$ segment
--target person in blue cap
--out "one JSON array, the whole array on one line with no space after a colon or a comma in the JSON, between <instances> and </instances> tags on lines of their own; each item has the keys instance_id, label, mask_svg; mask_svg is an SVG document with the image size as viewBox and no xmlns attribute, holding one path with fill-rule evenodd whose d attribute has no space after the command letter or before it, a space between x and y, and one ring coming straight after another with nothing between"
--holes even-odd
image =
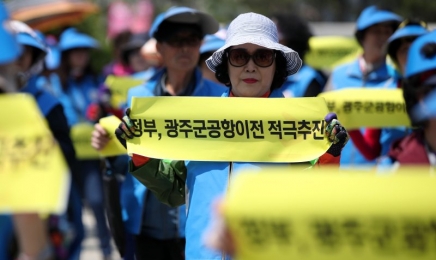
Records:
<instances>
[{"instance_id":1,"label":"person in blue cap","mask_svg":"<svg viewBox=\"0 0 436 260\"><path fill-rule=\"evenodd\" d=\"M244 169L259 169L272 164L250 162L216 161L191 161L151 158L146 157L133 153L129 162L129 171L133 175L150 189L162 201L170 205L179 205L186 204L187 209L186 230L186 259L230 259L223 251L207 249L203 239L204 232L211 222L210 210L213 202L218 197L225 193L232 178ZM216 51L206 62L208 66L215 74L218 80L228 87L222 94L221 98L283 98L282 93L279 89L288 76L296 73L301 66L302 62L297 52L279 43L277 29L273 21L262 15L254 13L246 13L240 15L231 22L228 28L225 45ZM325 154L307 163L307 165L338 164L342 148L346 144L348 137L346 130L341 126L334 113L329 113L325 118L327 126L325 130L327 138L334 143ZM121 144L126 148L126 139L134 138L136 127L129 118L129 109L115 133ZM288 168L289 164L285 163L280 165Z\"/></svg>"},{"instance_id":2,"label":"person in blue cap","mask_svg":"<svg viewBox=\"0 0 436 260\"><path fill-rule=\"evenodd\" d=\"M18 88L15 76L17 72L13 63L18 59L22 52L22 48L18 43L15 36L11 30L6 27L9 21L9 15L2 1L0 4L0 49L2 50L0 53L0 95L16 92ZM12 244L13 230L13 225L12 218L8 215L4 215L0 214L0 260L6 260L11 259L8 253L8 250ZM44 241L41 247L45 246ZM38 248L40 251L42 248Z\"/></svg>"},{"instance_id":3,"label":"person in blue cap","mask_svg":"<svg viewBox=\"0 0 436 260\"><path fill-rule=\"evenodd\" d=\"M345 64L335 68L330 76L324 91L337 90L350 87L373 88L396 88L396 83L390 74L386 60L386 55L385 46L389 38L394 32L402 20L402 18L396 14L386 10L381 9L375 6L369 6L363 10L357 20L356 25L355 37L363 49L363 54L351 63ZM341 158L341 167L370 167L376 164L376 160L367 160L363 155L356 147L353 138L344 149ZM391 142L400 136L390 131L382 131L381 135L376 137L382 144L381 150L386 152ZM360 129L363 133L365 129Z\"/></svg>"},{"instance_id":4,"label":"person in blue cap","mask_svg":"<svg viewBox=\"0 0 436 260\"><path fill-rule=\"evenodd\" d=\"M210 15L188 7L173 7L157 16L150 29L150 36L156 39L156 48L163 60L163 68L159 70L147 81L142 85L133 88L128 91L128 106L130 106L131 97L152 96L219 96L226 90L223 86L205 79L197 65L199 61L201 41L206 34L213 34L219 30L218 22ZM185 207L170 207L160 202L154 194L128 172L122 185L121 196L121 201L125 226L129 233L135 235L135 242L136 246L135 255L137 259L184 259L185 216L186 212ZM106 132L97 123L93 137L93 146L97 149L104 147L108 141Z\"/></svg>"},{"instance_id":5,"label":"person in blue cap","mask_svg":"<svg viewBox=\"0 0 436 260\"><path fill-rule=\"evenodd\" d=\"M212 55L214 51L218 50L220 48L225 44L225 40L215 35L206 35L200 48L200 56L199 60L198 65L200 68L204 78L215 82L219 84L223 84L222 83L218 81L214 74L207 66L205 61Z\"/></svg>"},{"instance_id":6,"label":"person in blue cap","mask_svg":"<svg viewBox=\"0 0 436 260\"><path fill-rule=\"evenodd\" d=\"M304 63L306 53L310 50L309 41L313 35L309 27L309 23L296 14L279 13L272 15L272 20L276 23L279 33L280 43L281 43L296 51L304 62L301 68L296 74L289 76L281 88L282 91L285 97L314 97L321 93L324 88L327 77L320 71L318 71Z\"/></svg>"},{"instance_id":7,"label":"person in blue cap","mask_svg":"<svg viewBox=\"0 0 436 260\"><path fill-rule=\"evenodd\" d=\"M74 109L73 113L66 114L70 126L74 127L76 124L90 122L87 118L87 110L90 105L98 102L98 89L103 80L101 76L92 69L91 62L91 51L99 48L99 44L97 40L90 36L79 31L75 28L68 28L61 33L59 40L58 47L61 53L61 61L59 67L56 71L60 80L60 88L69 98L71 104ZM105 215L104 204L103 183L99 159L79 159L77 179L79 192L87 204L91 209L96 220L97 232L103 257L107 260L111 258L112 249L110 244L111 238Z\"/></svg>"},{"instance_id":8,"label":"person in blue cap","mask_svg":"<svg viewBox=\"0 0 436 260\"><path fill-rule=\"evenodd\" d=\"M42 41L34 31L24 23L17 21L11 21L9 24L11 29L16 33L16 40L22 47L23 51L15 62L18 72L16 73L17 91L31 94L35 99L42 114L43 114L54 137L57 141L72 173L74 176L75 170L76 160L74 148L69 135L69 128L63 110L62 106L57 99L45 91L39 89L36 85L36 78L38 74L42 69L42 63L46 53L46 48ZM35 259L51 259L53 256L66 258L78 253L84 232L81 223L81 219L80 208L75 207L77 202L80 207L80 202L74 199L74 192L71 190L68 208L79 212L79 216L74 219L80 224L74 227L75 236L69 239L73 241L70 248L64 248L72 255L62 254L58 254L56 245L47 241L48 237L47 231L48 227L46 221L41 219L38 214L15 214L14 218L17 228L17 237L21 244L28 244L22 241L27 239L26 232L31 232L40 228L45 232L45 236L41 237L35 244L45 243L45 247L39 252L30 252L22 251L20 258L26 259L29 255ZM75 248L73 242L77 242ZM76 259L72 257L68 259ZM50 221L51 217L47 220Z\"/></svg>"},{"instance_id":9,"label":"person in blue cap","mask_svg":"<svg viewBox=\"0 0 436 260\"><path fill-rule=\"evenodd\" d=\"M417 38L411 45L408 52L404 75L403 92L407 111L412 124L415 128L414 132L393 144L387 156L381 162L381 166L392 165L428 165L434 167L436 166L436 114L426 113L428 107L425 101L429 94L436 91L436 31L432 31Z\"/></svg>"},{"instance_id":10,"label":"person in blue cap","mask_svg":"<svg viewBox=\"0 0 436 260\"><path fill-rule=\"evenodd\" d=\"M406 19L400 24L399 29L388 39L387 48L387 53L395 66L392 70L397 89L402 87L402 80L407 60L407 52L412 42L418 37L428 32L427 26L425 22L415 19ZM362 133L358 130L351 130L349 133L356 147L363 156L368 160L373 160L386 153L390 146L391 145L385 145L382 151L382 144L380 138L382 134L382 129L368 128ZM391 128L384 131L389 131L393 135L398 136L398 139L406 135L409 131L404 128Z\"/></svg>"}]
</instances>

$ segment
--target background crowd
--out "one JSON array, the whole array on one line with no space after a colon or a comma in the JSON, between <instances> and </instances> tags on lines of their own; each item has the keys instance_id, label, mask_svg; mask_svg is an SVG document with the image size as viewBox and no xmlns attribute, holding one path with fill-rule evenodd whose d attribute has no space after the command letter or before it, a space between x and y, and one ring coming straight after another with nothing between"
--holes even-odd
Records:
<instances>
[{"instance_id":1,"label":"background crowd","mask_svg":"<svg viewBox=\"0 0 436 260\"><path fill-rule=\"evenodd\" d=\"M219 72L221 68L214 59L223 46L229 46L228 24L221 24L210 14L186 7L173 7L157 15L140 29L134 28L135 21L116 29L116 19L108 27L107 37L111 47L111 62L100 68L95 68L93 58L107 44L73 26L66 26L47 32L32 28L25 23L11 19L6 6L0 2L0 22L10 24L0 28L0 93L24 92L33 95L53 134L60 145L72 175L67 211L60 215L40 216L36 213L0 215L0 259L79 259L85 233L82 218L83 207L91 209L95 219L100 248L104 259L112 259L113 250L117 250L123 259L185 259L185 247L187 259L215 259L216 255L191 245L200 242L197 232L204 229L197 223L204 211L192 212L187 221L185 206L161 198L142 184L141 175L131 173L149 162L149 158L134 157L129 165L127 155L92 159L78 157L70 134L71 130L84 123L95 125L102 116L113 115L122 118L132 96L222 96L245 96L235 87L229 92L232 78ZM313 67L305 62L305 56L310 50L309 40L314 36L307 20L292 12L277 12L268 16L276 27L280 51L294 50L301 60L301 66L290 67L291 54L281 66L287 67L282 81L273 81L268 97L314 97L323 92L353 87L370 88L403 88L405 103L414 128L366 128L349 130L350 140L339 153L332 152L337 164L345 168L371 168L405 164L436 165L436 125L434 117L414 117L413 110L436 87L436 33L414 13L403 17L393 11L375 6L365 6L356 18L354 36L362 51L350 62L342 64L329 71ZM111 92L105 80L110 75L136 78L144 83L130 89L127 100L119 107L110 103ZM92 144L98 150L107 142L105 130L96 124ZM213 245L228 252L222 245ZM257 64L257 58L253 55L253 62ZM137 19L146 24L147 19Z\"/></svg>"}]
</instances>

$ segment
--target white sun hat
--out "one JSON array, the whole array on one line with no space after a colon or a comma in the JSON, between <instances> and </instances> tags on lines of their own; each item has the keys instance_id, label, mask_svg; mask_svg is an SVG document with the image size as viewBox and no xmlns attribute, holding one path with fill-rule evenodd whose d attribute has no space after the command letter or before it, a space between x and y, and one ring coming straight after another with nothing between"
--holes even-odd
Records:
<instances>
[{"instance_id":1,"label":"white sun hat","mask_svg":"<svg viewBox=\"0 0 436 260\"><path fill-rule=\"evenodd\" d=\"M209 58L206 61L207 66L214 72L216 71L216 67L222 62L222 56L229 47L243 44L250 43L270 49L281 51L286 60L287 66L287 75L295 74L300 69L302 62L297 52L279 43L277 27L272 20L262 15L254 13L246 13L240 15L231 22L228 28L226 41L224 46L219 49Z\"/></svg>"}]
</instances>

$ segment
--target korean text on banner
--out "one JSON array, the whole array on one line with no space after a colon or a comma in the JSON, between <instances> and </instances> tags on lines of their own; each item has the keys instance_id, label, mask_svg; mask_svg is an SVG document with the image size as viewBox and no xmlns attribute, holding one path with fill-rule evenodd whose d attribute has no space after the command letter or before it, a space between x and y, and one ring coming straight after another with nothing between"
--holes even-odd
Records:
<instances>
[{"instance_id":1,"label":"korean text on banner","mask_svg":"<svg viewBox=\"0 0 436 260\"><path fill-rule=\"evenodd\" d=\"M383 89L379 88L375 89L361 88L348 88L339 90L321 93L319 96L325 98L328 107L331 112L335 112L338 116L340 122L348 129L354 129L364 127L372 127L376 128L389 127L395 127L410 126L410 121L408 117L401 89Z\"/></svg>"},{"instance_id":2,"label":"korean text on banner","mask_svg":"<svg viewBox=\"0 0 436 260\"><path fill-rule=\"evenodd\" d=\"M436 205L434 201L436 194L436 177L429 175L429 169L420 171L415 169L408 172L383 176L363 172L333 173L324 170L289 173L289 168L281 171L276 168L255 174L249 173L241 173L234 178L229 187L229 191L224 200L222 210L227 224L235 242L238 260L253 260L268 259L281 260L290 259L313 260L343 260L347 259L366 260L391 260L436 259Z\"/></svg>"},{"instance_id":3,"label":"korean text on banner","mask_svg":"<svg viewBox=\"0 0 436 260\"><path fill-rule=\"evenodd\" d=\"M69 183L70 179L67 167L60 149L53 137L33 97L25 94L0 95L0 102L5 109L0 110L0 213L21 212L61 213L65 210L69 189Z\"/></svg>"},{"instance_id":4,"label":"korean text on banner","mask_svg":"<svg viewBox=\"0 0 436 260\"><path fill-rule=\"evenodd\" d=\"M218 161L282 162L301 162L313 160L326 152L330 145L324 134L324 130L326 125L323 119L328 112L324 99L320 98L221 98L199 97L144 97L142 98L133 98L130 115L137 129L135 133L136 138L128 141L128 153L135 153L155 158L170 158L176 160Z\"/></svg>"},{"instance_id":5,"label":"korean text on banner","mask_svg":"<svg viewBox=\"0 0 436 260\"><path fill-rule=\"evenodd\" d=\"M122 121L115 116L109 116L100 119L99 122L101 125L106 131L110 140L109 141L105 147L100 151L99 152L101 155L106 157L111 156L122 155L127 153L127 151L117 139L115 135L115 131L118 127L121 122Z\"/></svg>"}]
</instances>

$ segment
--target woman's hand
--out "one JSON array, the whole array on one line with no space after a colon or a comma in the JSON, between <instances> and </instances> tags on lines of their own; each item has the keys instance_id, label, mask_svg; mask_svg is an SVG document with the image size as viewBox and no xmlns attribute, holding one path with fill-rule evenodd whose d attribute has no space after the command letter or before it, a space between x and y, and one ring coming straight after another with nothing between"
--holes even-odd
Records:
<instances>
[{"instance_id":1,"label":"woman's hand","mask_svg":"<svg viewBox=\"0 0 436 260\"><path fill-rule=\"evenodd\" d=\"M334 113L329 113L325 118L325 120L327 124L325 131L325 133L328 139L332 143L331 147L327 150L327 153L331 154L332 156L336 157L340 155L343 147L345 146L349 139L349 135L347 131L340 123L337 119L337 115Z\"/></svg>"},{"instance_id":2,"label":"woman's hand","mask_svg":"<svg viewBox=\"0 0 436 260\"><path fill-rule=\"evenodd\" d=\"M106 131L101 125L97 123L97 124L94 125L94 129L92 133L91 142L92 147L95 149L99 151L103 149L106 146L110 139Z\"/></svg>"}]
</instances>

